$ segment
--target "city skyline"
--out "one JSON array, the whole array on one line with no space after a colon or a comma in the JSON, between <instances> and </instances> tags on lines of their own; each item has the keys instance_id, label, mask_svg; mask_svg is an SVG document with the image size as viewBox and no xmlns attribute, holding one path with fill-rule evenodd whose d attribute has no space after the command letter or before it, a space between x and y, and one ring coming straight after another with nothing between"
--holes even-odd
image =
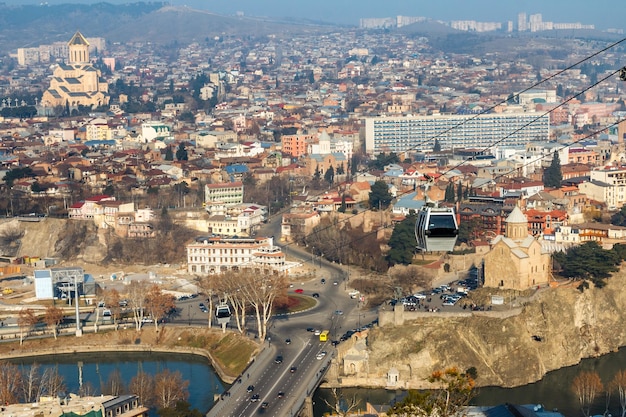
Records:
<instances>
[{"instance_id":1,"label":"city skyline","mask_svg":"<svg viewBox=\"0 0 626 417\"><path fill-rule=\"evenodd\" d=\"M231 2L225 2L214 0L170 0L170 4L177 6L186 6L225 15L231 15L241 12L249 16L263 16L277 18L296 18L324 22L358 26L360 18L375 18L394 17L398 15L411 16L420 16L438 20L474 20L484 22L516 22L518 13L535 14L542 14L544 20L562 23L573 23L577 22L588 25L595 25L597 30L616 29L626 29L626 25L620 15L604 7L598 7L597 3L580 0L556 0L549 2L538 0L527 0L515 3L498 0L445 0L438 2L425 2L401 0L390 0L383 2L368 0L359 1L349 0L332 1L328 0L319 0L315 2L295 2L287 0L242 0ZM78 3L77 1L57 0L49 0L47 4ZM113 4L129 3L129 0L107 0ZM8 0L7 4L25 4L17 0ZM97 3L95 0L80 3Z\"/></svg>"}]
</instances>

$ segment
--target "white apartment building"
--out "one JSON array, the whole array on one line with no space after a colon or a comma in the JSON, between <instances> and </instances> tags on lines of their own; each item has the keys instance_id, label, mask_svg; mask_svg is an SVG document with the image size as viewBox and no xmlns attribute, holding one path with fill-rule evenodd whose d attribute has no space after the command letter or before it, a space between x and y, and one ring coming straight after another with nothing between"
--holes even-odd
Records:
<instances>
[{"instance_id":1,"label":"white apartment building","mask_svg":"<svg viewBox=\"0 0 626 417\"><path fill-rule=\"evenodd\" d=\"M229 207L241 204L243 203L243 192L244 194L243 183L240 181L227 183L209 184L205 184L205 206L210 215L227 215L226 211Z\"/></svg>"},{"instance_id":2,"label":"white apartment building","mask_svg":"<svg viewBox=\"0 0 626 417\"><path fill-rule=\"evenodd\" d=\"M626 167L610 167L594 168L590 173L590 181L579 185L580 192L586 194L589 198L606 203L608 210L613 210L620 209L626 202Z\"/></svg>"},{"instance_id":3,"label":"white apartment building","mask_svg":"<svg viewBox=\"0 0 626 417\"><path fill-rule=\"evenodd\" d=\"M214 235L223 236L249 236L260 226L266 215L266 207L247 203L227 208L225 214L211 215L207 221L208 232Z\"/></svg>"},{"instance_id":4,"label":"white apartment building","mask_svg":"<svg viewBox=\"0 0 626 417\"><path fill-rule=\"evenodd\" d=\"M279 271L284 271L289 265L285 263L285 256L280 247L273 245L273 238L237 238L203 237L186 246L187 252L188 273L193 274L217 274L246 267L259 268L269 268Z\"/></svg>"},{"instance_id":5,"label":"white apartment building","mask_svg":"<svg viewBox=\"0 0 626 417\"><path fill-rule=\"evenodd\" d=\"M432 150L436 138L441 145L443 149L464 148L485 148L497 144L501 146L509 146L522 145L535 141L547 141L549 137L549 115L535 112L516 112L478 115L446 115L382 117L365 118L365 148L367 153L375 155L380 153L391 152L400 153L408 151L427 151Z\"/></svg>"}]
</instances>

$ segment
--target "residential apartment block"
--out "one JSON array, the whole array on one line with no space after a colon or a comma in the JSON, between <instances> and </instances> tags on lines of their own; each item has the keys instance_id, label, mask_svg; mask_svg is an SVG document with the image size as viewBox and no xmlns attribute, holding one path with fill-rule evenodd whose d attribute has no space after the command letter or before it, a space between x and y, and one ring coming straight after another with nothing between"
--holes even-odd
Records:
<instances>
[{"instance_id":1,"label":"residential apartment block","mask_svg":"<svg viewBox=\"0 0 626 417\"><path fill-rule=\"evenodd\" d=\"M226 215L226 209L231 206L237 205L243 203L243 197L244 189L241 181L227 183L209 184L205 184L205 200L206 210L212 215Z\"/></svg>"},{"instance_id":2,"label":"residential apartment block","mask_svg":"<svg viewBox=\"0 0 626 417\"><path fill-rule=\"evenodd\" d=\"M548 141L550 130L549 115L530 112L528 113L505 113L474 115L442 115L365 118L365 146L367 154L375 154L392 152L399 153L410 151L423 151L432 150L436 138L441 145L443 149L489 147L497 144L502 146L511 145L524 145L531 141Z\"/></svg>"},{"instance_id":3,"label":"residential apartment block","mask_svg":"<svg viewBox=\"0 0 626 417\"><path fill-rule=\"evenodd\" d=\"M612 166L592 169L590 173L590 181L581 183L579 186L580 191L588 196L588 197L597 201L605 203L608 209L612 210L621 208L626 202L626 167L619 167Z\"/></svg>"}]
</instances>

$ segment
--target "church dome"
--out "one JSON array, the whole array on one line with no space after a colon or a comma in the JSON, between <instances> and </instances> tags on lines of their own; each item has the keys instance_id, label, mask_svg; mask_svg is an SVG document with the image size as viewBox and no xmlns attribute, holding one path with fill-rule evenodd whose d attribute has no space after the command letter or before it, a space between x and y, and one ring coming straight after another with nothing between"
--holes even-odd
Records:
<instances>
[{"instance_id":1,"label":"church dome","mask_svg":"<svg viewBox=\"0 0 626 417\"><path fill-rule=\"evenodd\" d=\"M516 206L505 220L506 223L511 223L516 224L523 223L527 223L528 221L526 217L518 206Z\"/></svg>"}]
</instances>

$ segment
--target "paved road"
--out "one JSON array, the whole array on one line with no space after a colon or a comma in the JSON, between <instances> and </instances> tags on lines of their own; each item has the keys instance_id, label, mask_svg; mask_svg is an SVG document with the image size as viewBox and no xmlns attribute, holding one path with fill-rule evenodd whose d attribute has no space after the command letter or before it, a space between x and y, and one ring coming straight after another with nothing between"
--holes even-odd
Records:
<instances>
[{"instance_id":1,"label":"paved road","mask_svg":"<svg viewBox=\"0 0 626 417\"><path fill-rule=\"evenodd\" d=\"M296 289L302 289L304 295L320 294L316 306L305 312L274 317L270 325L268 340L263 351L241 377L241 382L236 382L208 414L208 416L249 416L261 414L269 416L291 416L298 412L306 396L311 395L335 351L330 342L320 342L319 337L306 329L310 327L330 331L330 340L338 340L342 334L376 318L376 311L361 310L358 300L350 298L348 294L349 290L344 281L345 274L341 266L315 259L316 277L307 282L298 283L288 290L294 294ZM310 262L311 258L309 254L293 246L288 246L283 248L290 257L299 259L303 262ZM282 356L282 363L276 364L275 360L278 355ZM253 392L246 392L249 385L255 386ZM318 360L318 354L323 351L328 353ZM252 401L254 395L258 395L258 401ZM325 285L321 282L322 277L326 279ZM291 367L295 367L294 373L290 371ZM267 408L261 407L265 401ZM290 344L286 343L286 339L290 339ZM279 391L284 394L279 398Z\"/></svg>"}]
</instances>

